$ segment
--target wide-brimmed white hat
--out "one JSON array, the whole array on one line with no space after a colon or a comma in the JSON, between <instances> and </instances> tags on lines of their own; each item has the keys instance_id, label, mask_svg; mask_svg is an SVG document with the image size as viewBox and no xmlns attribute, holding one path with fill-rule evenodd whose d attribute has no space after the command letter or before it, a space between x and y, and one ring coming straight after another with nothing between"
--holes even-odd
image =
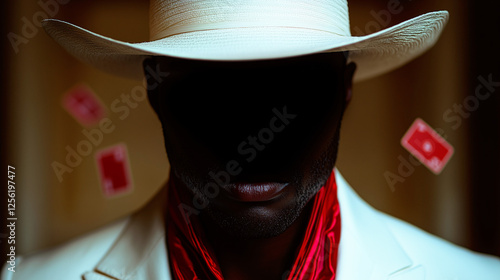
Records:
<instances>
[{"instance_id":1,"label":"wide-brimmed white hat","mask_svg":"<svg viewBox=\"0 0 500 280\"><path fill-rule=\"evenodd\" d=\"M43 25L48 34L74 56L100 69L117 75L139 79L143 77L142 62L146 56L167 56L192 59L230 61L258 60L290 57L315 53L349 51L349 60L358 64L355 80L366 79L387 72L404 64L418 56L434 45L448 19L448 11L431 12L406 21L381 31L365 36L351 36L347 0L150 0L150 42L130 43L118 41L89 31L69 23L53 19L45 20Z\"/></svg>"}]
</instances>

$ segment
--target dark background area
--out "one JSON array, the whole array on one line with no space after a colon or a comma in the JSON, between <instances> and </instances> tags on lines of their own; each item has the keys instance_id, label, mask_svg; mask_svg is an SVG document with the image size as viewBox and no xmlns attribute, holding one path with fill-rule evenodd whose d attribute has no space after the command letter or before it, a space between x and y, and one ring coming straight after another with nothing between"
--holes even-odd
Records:
<instances>
[{"instance_id":1,"label":"dark background area","mask_svg":"<svg viewBox=\"0 0 500 280\"><path fill-rule=\"evenodd\" d=\"M9 14L4 11L9 11L9 1L0 1L0 8L3 12L2 17L0 17L0 33L3 39L0 48L1 55L0 58L0 62L2 66L2 72L0 78L0 84L3 86L4 90L0 95L0 118L1 124L0 133L1 137L0 152L1 157L0 161L4 176L3 175L2 189L0 192L0 206L1 204L0 217L2 226L0 230L0 244L1 254L0 258L2 265L5 264L8 245L7 241L8 229L6 228L7 208L7 166L15 163L9 162L10 159L7 139L9 128L7 112L7 108L9 103L9 93L7 80L8 63L8 53L9 43L6 39L7 31L9 27Z\"/></svg>"},{"instance_id":2,"label":"dark background area","mask_svg":"<svg viewBox=\"0 0 500 280\"><path fill-rule=\"evenodd\" d=\"M471 115L470 122L471 137L470 141L471 175L470 179L472 224L472 249L492 254L500 255L500 147L500 85L493 93L475 114ZM491 74L495 82L500 83L500 19L499 15L500 5L498 1L469 1L471 19L469 33L470 53L469 59L470 69L469 92L474 92L478 84L477 77Z\"/></svg>"}]
</instances>

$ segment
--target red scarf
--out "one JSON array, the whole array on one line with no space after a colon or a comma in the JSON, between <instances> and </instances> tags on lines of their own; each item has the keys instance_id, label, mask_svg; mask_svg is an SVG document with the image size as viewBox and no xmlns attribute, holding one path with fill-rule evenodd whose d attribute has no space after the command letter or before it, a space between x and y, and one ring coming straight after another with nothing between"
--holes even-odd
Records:
<instances>
[{"instance_id":1,"label":"red scarf","mask_svg":"<svg viewBox=\"0 0 500 280\"><path fill-rule=\"evenodd\" d=\"M303 241L298 252L293 266L287 280L318 280L335 279L338 248L340 237L340 210L337 198L337 187L333 171L325 185L315 196L313 208ZM194 214L189 215L189 223L185 221L186 209L183 209L184 213L180 212L181 199L171 179L169 185L167 220L167 242L170 264L173 277L177 280L213 279L224 280L218 263L212 250L208 247L199 222Z\"/></svg>"}]
</instances>

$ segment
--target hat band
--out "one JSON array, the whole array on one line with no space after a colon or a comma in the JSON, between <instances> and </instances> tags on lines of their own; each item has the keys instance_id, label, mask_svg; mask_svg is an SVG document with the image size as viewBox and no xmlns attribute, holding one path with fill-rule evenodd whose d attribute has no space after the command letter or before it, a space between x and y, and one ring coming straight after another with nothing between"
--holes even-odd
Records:
<instances>
[{"instance_id":1,"label":"hat band","mask_svg":"<svg viewBox=\"0 0 500 280\"><path fill-rule=\"evenodd\" d=\"M221 0L188 0L184 1L174 0L152 0L150 7L150 40L157 40L177 34L196 31L219 29L256 27L280 27L313 29L320 30L342 36L350 36L348 9L346 0Z\"/></svg>"}]
</instances>

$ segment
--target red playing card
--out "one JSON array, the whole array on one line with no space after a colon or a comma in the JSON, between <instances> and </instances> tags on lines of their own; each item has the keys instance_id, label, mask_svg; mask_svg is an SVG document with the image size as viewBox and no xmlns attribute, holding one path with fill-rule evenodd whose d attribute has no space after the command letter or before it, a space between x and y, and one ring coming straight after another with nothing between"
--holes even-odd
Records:
<instances>
[{"instance_id":1,"label":"red playing card","mask_svg":"<svg viewBox=\"0 0 500 280\"><path fill-rule=\"evenodd\" d=\"M448 162L454 152L453 147L426 123L418 117L404 136L401 141L402 146L406 148L411 153L433 172L438 175Z\"/></svg>"},{"instance_id":2,"label":"red playing card","mask_svg":"<svg viewBox=\"0 0 500 280\"><path fill-rule=\"evenodd\" d=\"M64 108L80 123L85 126L91 126L97 123L106 115L106 111L104 107L99 99L95 94L88 86L84 85L77 85L68 91L64 96L62 102Z\"/></svg>"},{"instance_id":3,"label":"red playing card","mask_svg":"<svg viewBox=\"0 0 500 280\"><path fill-rule=\"evenodd\" d=\"M132 189L132 184L130 168L128 161L127 150L125 144L118 144L118 145L98 151L96 154L96 158L103 192L107 197L114 196L127 192Z\"/></svg>"}]
</instances>

